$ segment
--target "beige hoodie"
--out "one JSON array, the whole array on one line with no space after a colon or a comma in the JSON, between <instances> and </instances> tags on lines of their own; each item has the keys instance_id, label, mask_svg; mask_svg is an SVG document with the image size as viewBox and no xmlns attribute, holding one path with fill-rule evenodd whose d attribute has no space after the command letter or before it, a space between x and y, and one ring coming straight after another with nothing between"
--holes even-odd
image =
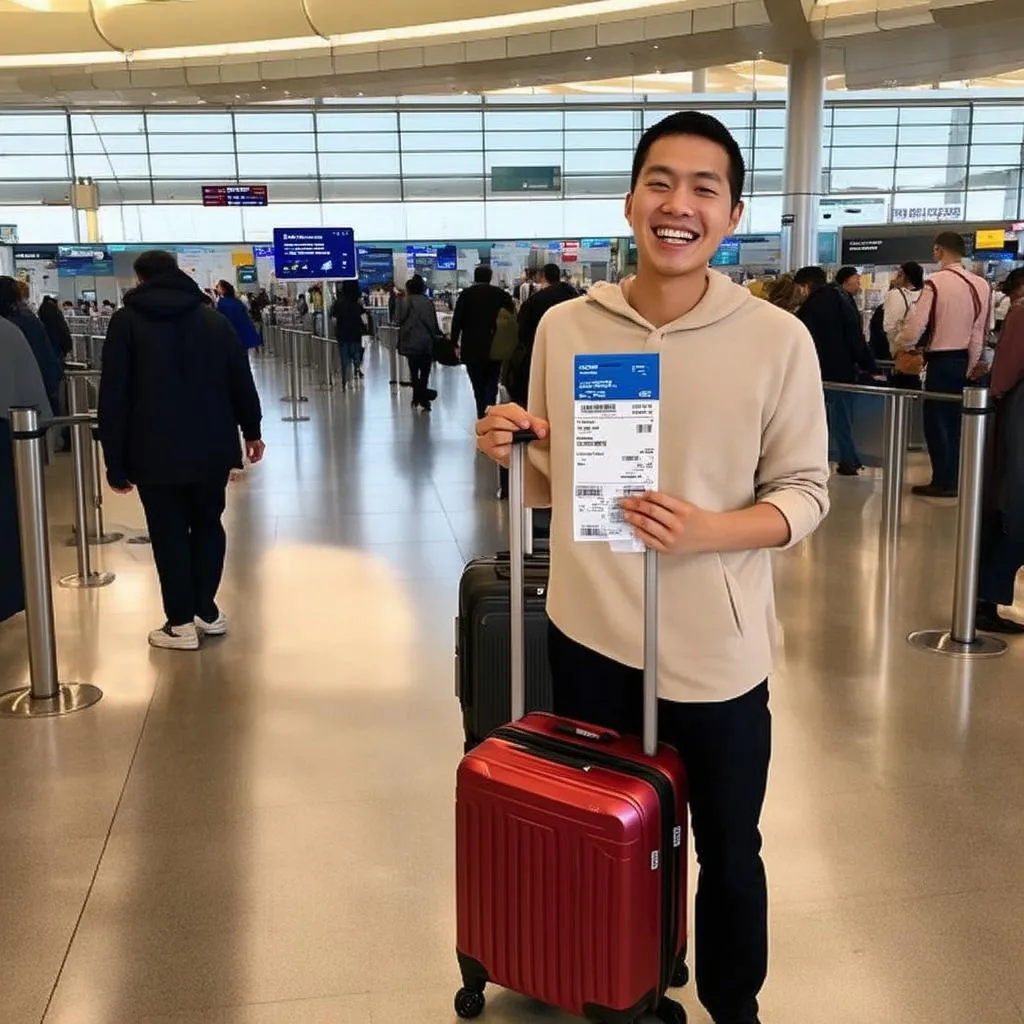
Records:
<instances>
[{"instance_id":1,"label":"beige hoodie","mask_svg":"<svg viewBox=\"0 0 1024 1024\"><path fill-rule=\"evenodd\" d=\"M604 543L573 542L573 383L575 354L660 352L661 360L659 490L712 511L740 510L758 501L771 503L782 512L791 527L791 546L815 530L828 510L827 433L819 365L810 335L794 316L754 297L720 273L711 271L706 295L689 314L657 330L628 304L619 285L599 284L584 298L559 305L545 315L538 330L532 366L529 410L551 422L550 444L531 446L526 496L533 507L552 506L551 565L548 612L555 625L574 640L623 664L642 665L642 556L612 552ZM738 697L763 681L771 671L775 621L771 555L766 549L732 553L665 556L660 566L659 691L661 697L684 702L722 701Z\"/></svg>"}]
</instances>

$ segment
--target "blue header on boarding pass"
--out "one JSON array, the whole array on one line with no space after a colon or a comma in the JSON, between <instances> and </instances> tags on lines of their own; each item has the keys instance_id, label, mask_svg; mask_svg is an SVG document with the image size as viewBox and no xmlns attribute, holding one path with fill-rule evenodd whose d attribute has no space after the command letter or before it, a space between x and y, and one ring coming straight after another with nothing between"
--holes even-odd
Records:
<instances>
[{"instance_id":1,"label":"blue header on boarding pass","mask_svg":"<svg viewBox=\"0 0 1024 1024\"><path fill-rule=\"evenodd\" d=\"M659 353L640 353L619 355L575 355L574 360L575 401L615 401L660 400Z\"/></svg>"}]
</instances>

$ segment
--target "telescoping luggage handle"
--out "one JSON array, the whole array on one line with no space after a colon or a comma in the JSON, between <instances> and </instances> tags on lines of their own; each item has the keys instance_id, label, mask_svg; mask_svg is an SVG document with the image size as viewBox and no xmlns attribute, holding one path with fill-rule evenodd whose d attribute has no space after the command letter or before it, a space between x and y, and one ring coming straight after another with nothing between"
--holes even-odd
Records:
<instances>
[{"instance_id":1,"label":"telescoping luggage handle","mask_svg":"<svg viewBox=\"0 0 1024 1024\"><path fill-rule=\"evenodd\" d=\"M511 662L511 721L517 721L525 715L525 600L524 596L526 539L525 518L525 466L527 445L538 438L532 430L514 432L509 471ZM648 548L644 554L644 689L643 746L645 755L655 756L658 745L657 665L658 575L657 551Z\"/></svg>"}]
</instances>

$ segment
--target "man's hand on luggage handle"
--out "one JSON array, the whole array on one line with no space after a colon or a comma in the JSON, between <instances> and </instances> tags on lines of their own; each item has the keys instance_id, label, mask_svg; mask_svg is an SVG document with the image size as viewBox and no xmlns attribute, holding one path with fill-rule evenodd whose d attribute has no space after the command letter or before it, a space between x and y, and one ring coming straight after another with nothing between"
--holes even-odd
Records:
<instances>
[{"instance_id":1,"label":"man's hand on luggage handle","mask_svg":"<svg viewBox=\"0 0 1024 1024\"><path fill-rule=\"evenodd\" d=\"M510 458L513 433L520 430L533 430L541 441L548 438L549 422L529 413L519 405L510 403L489 408L485 417L476 423L477 448L494 461L507 468Z\"/></svg>"}]
</instances>

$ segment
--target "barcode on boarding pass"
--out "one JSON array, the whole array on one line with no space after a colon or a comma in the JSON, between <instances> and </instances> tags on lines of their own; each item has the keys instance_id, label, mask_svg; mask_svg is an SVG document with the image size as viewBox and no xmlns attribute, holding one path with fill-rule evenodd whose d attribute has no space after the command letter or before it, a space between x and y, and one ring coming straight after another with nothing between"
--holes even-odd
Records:
<instances>
[{"instance_id":1,"label":"barcode on boarding pass","mask_svg":"<svg viewBox=\"0 0 1024 1024\"><path fill-rule=\"evenodd\" d=\"M580 528L580 535L586 537L605 537L605 531L602 526L594 525L582 525Z\"/></svg>"},{"instance_id":2,"label":"barcode on boarding pass","mask_svg":"<svg viewBox=\"0 0 1024 1024\"><path fill-rule=\"evenodd\" d=\"M636 425L636 434L642 434L653 433L653 423L641 423Z\"/></svg>"},{"instance_id":3,"label":"barcode on boarding pass","mask_svg":"<svg viewBox=\"0 0 1024 1024\"><path fill-rule=\"evenodd\" d=\"M602 487L589 485L576 485L575 493L577 498L601 498L603 495Z\"/></svg>"},{"instance_id":4,"label":"barcode on boarding pass","mask_svg":"<svg viewBox=\"0 0 1024 1024\"><path fill-rule=\"evenodd\" d=\"M617 407L615 403L580 403L579 408L580 413L589 414L614 413Z\"/></svg>"}]
</instances>

